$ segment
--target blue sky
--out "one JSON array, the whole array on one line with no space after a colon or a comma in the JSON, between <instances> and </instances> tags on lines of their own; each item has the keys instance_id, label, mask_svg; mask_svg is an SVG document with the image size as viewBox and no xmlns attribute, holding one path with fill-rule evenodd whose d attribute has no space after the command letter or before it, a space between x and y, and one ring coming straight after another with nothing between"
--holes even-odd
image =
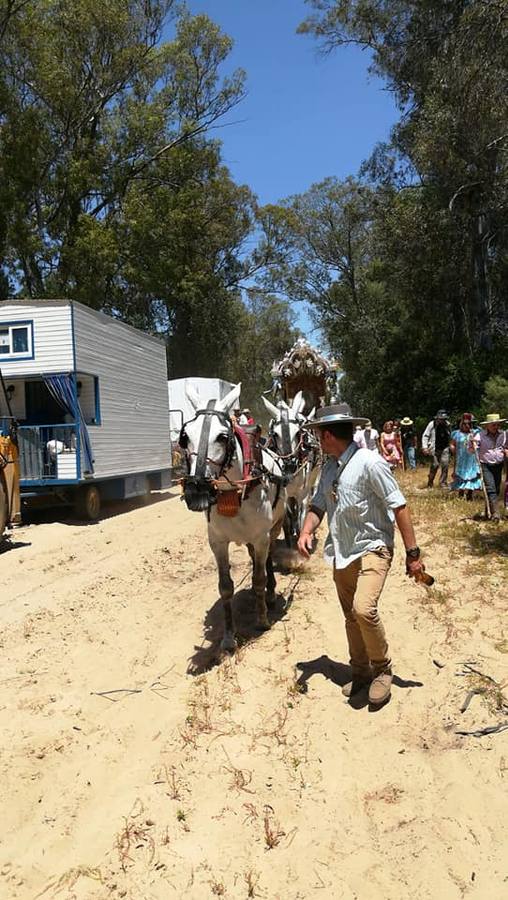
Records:
<instances>
[{"instance_id":1,"label":"blue sky","mask_svg":"<svg viewBox=\"0 0 508 900\"><path fill-rule=\"evenodd\" d=\"M215 132L223 142L224 158L236 181L248 184L258 196L261 203L275 202L291 194L302 192L313 183L331 175L342 177L356 173L361 163L370 153L376 142L386 138L397 115L391 95L383 89L382 81L368 75L368 55L357 48L343 48L324 58L318 54L316 41L312 37L296 35L296 27L310 11L302 0L187 0L192 13L204 12L234 39L235 45L230 58L230 66L246 69L248 96L227 118L232 124Z\"/></svg>"}]
</instances>

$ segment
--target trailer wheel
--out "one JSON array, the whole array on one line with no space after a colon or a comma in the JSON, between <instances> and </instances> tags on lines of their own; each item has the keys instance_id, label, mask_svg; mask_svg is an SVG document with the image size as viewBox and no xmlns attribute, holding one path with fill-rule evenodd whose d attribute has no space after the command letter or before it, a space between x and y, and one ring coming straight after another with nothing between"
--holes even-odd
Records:
<instances>
[{"instance_id":1,"label":"trailer wheel","mask_svg":"<svg viewBox=\"0 0 508 900\"><path fill-rule=\"evenodd\" d=\"M96 485L90 484L79 488L75 502L74 507L76 514L80 519L84 519L88 521L93 521L97 520L100 514L101 506L101 498L99 489Z\"/></svg>"}]
</instances>

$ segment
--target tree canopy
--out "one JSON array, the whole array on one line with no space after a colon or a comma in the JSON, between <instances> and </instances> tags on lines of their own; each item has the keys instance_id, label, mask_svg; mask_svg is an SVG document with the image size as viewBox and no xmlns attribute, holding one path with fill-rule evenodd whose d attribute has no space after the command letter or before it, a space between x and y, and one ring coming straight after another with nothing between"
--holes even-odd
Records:
<instances>
[{"instance_id":1,"label":"tree canopy","mask_svg":"<svg viewBox=\"0 0 508 900\"><path fill-rule=\"evenodd\" d=\"M336 258L326 265L328 275L312 300L332 348L338 350L346 372L344 384L350 399L374 414L375 408L393 413L394 406L431 412L436 403L457 408L480 403L484 381L491 375L504 370L508 340L507 266L508 136L508 1L468 0L308 0L313 12L298 29L317 38L323 52L333 52L352 42L369 51L373 72L382 77L397 99L401 114L388 143L377 146L361 169L354 189L362 236L356 252L354 284L351 279L351 264L341 269ZM294 215L289 242L298 253L299 272L302 264L302 229L309 218L305 208L310 202L325 228L348 237L347 221L348 201L338 197L351 194L352 181L314 186L301 198L292 198L289 205ZM313 244L303 256L306 266L323 262L319 247ZM320 197L340 203L332 222ZM356 235L353 229L351 251L355 251Z\"/></svg>"},{"instance_id":2,"label":"tree canopy","mask_svg":"<svg viewBox=\"0 0 508 900\"><path fill-rule=\"evenodd\" d=\"M206 15L191 16L183 5L172 0L113 0L107 3L91 0L5 0L0 3L0 208L1 298L16 293L31 297L67 296L112 313L139 327L166 335L168 347L168 366L170 375L229 375L238 369L239 344L253 321L252 310L243 305L241 287L263 263L263 254L249 255L245 244L256 225L257 205L249 188L235 184L222 162L220 145L213 137L213 130L244 97L244 73L240 69L227 76L220 74L233 43Z\"/></svg>"}]
</instances>

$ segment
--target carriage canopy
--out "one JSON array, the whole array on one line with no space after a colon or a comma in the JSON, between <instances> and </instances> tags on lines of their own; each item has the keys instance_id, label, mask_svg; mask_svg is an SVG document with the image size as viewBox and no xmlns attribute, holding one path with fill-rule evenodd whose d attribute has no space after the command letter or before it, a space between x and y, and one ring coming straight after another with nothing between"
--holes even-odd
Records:
<instances>
[{"instance_id":1,"label":"carriage canopy","mask_svg":"<svg viewBox=\"0 0 508 900\"><path fill-rule=\"evenodd\" d=\"M339 371L338 364L325 356L313 346L304 338L300 338L279 362L274 362L271 372L273 380L273 389L276 396L289 404L298 391L302 390L305 401L304 414L308 415L313 407L319 408L337 400L337 386Z\"/></svg>"}]
</instances>

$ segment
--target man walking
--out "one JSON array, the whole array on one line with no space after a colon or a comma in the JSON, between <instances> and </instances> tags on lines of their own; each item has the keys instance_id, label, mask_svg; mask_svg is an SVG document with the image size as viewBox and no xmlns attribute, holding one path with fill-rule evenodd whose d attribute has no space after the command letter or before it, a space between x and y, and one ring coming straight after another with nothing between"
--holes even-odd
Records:
<instances>
[{"instance_id":1,"label":"man walking","mask_svg":"<svg viewBox=\"0 0 508 900\"><path fill-rule=\"evenodd\" d=\"M350 697L369 685L369 700L372 706L381 706L390 698L392 679L392 664L384 629L378 613L379 598L392 561L394 541L394 520L398 525L406 550L406 572L415 577L424 570L406 502L386 462L378 455L366 449L359 449L353 439L354 426L365 421L339 412L337 405L318 409L315 420L307 424L318 430L322 451L330 457L324 466L298 541L298 549L302 556L309 558L313 543L313 535L326 512L329 530L324 549L325 560L333 567L333 577L344 614L353 680L342 688L344 695Z\"/></svg>"},{"instance_id":2,"label":"man walking","mask_svg":"<svg viewBox=\"0 0 508 900\"><path fill-rule=\"evenodd\" d=\"M413 420L406 416L400 421L402 450L406 464L412 470L416 469L416 458L417 438Z\"/></svg>"},{"instance_id":3,"label":"man walking","mask_svg":"<svg viewBox=\"0 0 508 900\"><path fill-rule=\"evenodd\" d=\"M450 453L450 446L451 432L447 412L441 408L436 414L435 418L429 422L422 436L422 450L424 454L431 457L431 462L427 487L432 488L438 468L441 468L440 479L440 486L445 489L447 486L447 482Z\"/></svg>"},{"instance_id":4,"label":"man walking","mask_svg":"<svg viewBox=\"0 0 508 900\"><path fill-rule=\"evenodd\" d=\"M478 454L489 504L489 509L485 511L486 517L490 514L491 520L495 523L500 521L498 502L504 461L508 456L507 436L499 427L507 421L501 418L497 412L487 415L485 422L481 422L482 430L477 437L478 445Z\"/></svg>"}]
</instances>

